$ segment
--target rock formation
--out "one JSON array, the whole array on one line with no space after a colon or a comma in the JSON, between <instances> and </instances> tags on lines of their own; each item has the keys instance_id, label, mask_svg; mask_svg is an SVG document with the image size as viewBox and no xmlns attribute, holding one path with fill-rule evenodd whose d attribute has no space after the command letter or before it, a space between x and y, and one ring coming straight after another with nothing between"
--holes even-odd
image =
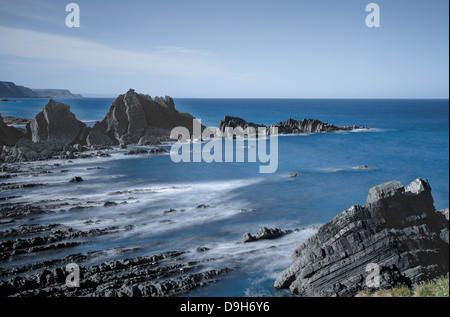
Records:
<instances>
[{"instance_id":1,"label":"rock formation","mask_svg":"<svg viewBox=\"0 0 450 317\"><path fill-rule=\"evenodd\" d=\"M398 284L410 285L447 274L449 269L448 220L444 212L437 212L434 207L430 184L425 179L417 179L405 187L398 181L390 182L370 189L365 206L354 206L335 217L332 221L321 227L318 232L293 252L293 264L279 276L275 283L275 288L288 288L294 293L304 296L353 296L358 292L369 287L389 288ZM378 284L371 283L375 269L377 269Z\"/></svg>"},{"instance_id":2,"label":"rock formation","mask_svg":"<svg viewBox=\"0 0 450 317\"><path fill-rule=\"evenodd\" d=\"M76 144L84 144L86 139L88 130L86 125L80 121L76 119L75 115L70 110L70 106L50 99L49 103L35 116L27 126L27 134L33 142L50 142L56 145L65 146Z\"/></svg>"},{"instance_id":3,"label":"rock formation","mask_svg":"<svg viewBox=\"0 0 450 317\"><path fill-rule=\"evenodd\" d=\"M130 144L149 145L158 144L162 141L169 140L170 133L172 129L179 126L186 127L192 134L193 128L194 117L186 113L181 113L176 110L173 99L169 97L161 98L157 97L152 99L149 95L137 94L132 88L125 94L118 97L113 103L108 113L102 121L96 123L88 137L88 145L109 144Z\"/></svg>"},{"instance_id":4,"label":"rock formation","mask_svg":"<svg viewBox=\"0 0 450 317\"><path fill-rule=\"evenodd\" d=\"M252 122L248 122L243 119L238 117L227 116L223 119L225 120L220 121L218 127L223 136L227 137L231 137L232 136L227 133L227 128L235 129L236 128L241 128L244 130L248 128L253 128L256 133L257 133L259 128L268 128L264 125L260 124L256 124Z\"/></svg>"},{"instance_id":5,"label":"rock formation","mask_svg":"<svg viewBox=\"0 0 450 317\"><path fill-rule=\"evenodd\" d=\"M259 229L257 233L253 236L249 233L245 233L242 240L241 239L240 243L254 242L255 241L269 239L273 239L281 237L281 236L287 232L285 232L278 228L269 228L263 227Z\"/></svg>"},{"instance_id":6,"label":"rock formation","mask_svg":"<svg viewBox=\"0 0 450 317\"><path fill-rule=\"evenodd\" d=\"M226 132L226 128L235 128L239 127L244 130L249 127L255 129L256 133L259 128L265 128L265 133L270 134L271 128L278 128L278 134L289 134L312 133L318 133L342 131L350 131L356 129L369 129L368 127L346 126L339 127L332 124L325 123L318 120L309 119L305 119L297 121L291 118L284 122L280 122L269 126L248 122L241 118L237 117L226 116L224 120L220 121L218 127L224 136L229 136Z\"/></svg>"},{"instance_id":7,"label":"rock formation","mask_svg":"<svg viewBox=\"0 0 450 317\"><path fill-rule=\"evenodd\" d=\"M162 98L158 97L152 98L147 95L138 94L131 90L124 95L119 96L114 102L104 119L90 128L76 118L70 110L71 106L52 100L26 125L26 134L17 129L7 126L0 116L0 161L9 162L18 162L50 159L51 158L74 158L72 154L87 145L90 149L102 149L107 148L111 145L120 145L124 148L130 144L137 144L142 146L157 145L164 141L170 140L170 131L176 127L186 127L192 135L194 127L201 131L205 128L188 113L181 113L176 110L173 99L169 97Z\"/></svg>"},{"instance_id":8,"label":"rock formation","mask_svg":"<svg viewBox=\"0 0 450 317\"><path fill-rule=\"evenodd\" d=\"M1 147L4 145L8 146L12 146L17 143L18 140L22 137L23 137L23 133L20 130L13 127L9 127L4 121L0 113L0 154L1 152Z\"/></svg>"}]
</instances>

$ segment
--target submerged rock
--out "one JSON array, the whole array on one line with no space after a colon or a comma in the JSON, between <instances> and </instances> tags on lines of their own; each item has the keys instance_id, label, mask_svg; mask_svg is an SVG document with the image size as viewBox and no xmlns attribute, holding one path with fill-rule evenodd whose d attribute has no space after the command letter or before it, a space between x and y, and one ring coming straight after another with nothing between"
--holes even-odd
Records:
<instances>
[{"instance_id":1,"label":"submerged rock","mask_svg":"<svg viewBox=\"0 0 450 317\"><path fill-rule=\"evenodd\" d=\"M73 178L68 182L75 183L83 182L85 180L81 177L75 177Z\"/></svg>"},{"instance_id":2,"label":"submerged rock","mask_svg":"<svg viewBox=\"0 0 450 317\"><path fill-rule=\"evenodd\" d=\"M304 296L353 296L358 292L369 287L389 288L401 284L411 285L447 274L449 269L448 219L434 208L431 188L427 181L419 178L404 188L397 180L370 189L366 206L354 206L335 217L332 221L321 227L315 235L302 244L294 252L292 265L279 276L275 283L275 288L288 288L294 293ZM374 269L377 273L378 283L374 284L372 280Z\"/></svg>"}]
</instances>

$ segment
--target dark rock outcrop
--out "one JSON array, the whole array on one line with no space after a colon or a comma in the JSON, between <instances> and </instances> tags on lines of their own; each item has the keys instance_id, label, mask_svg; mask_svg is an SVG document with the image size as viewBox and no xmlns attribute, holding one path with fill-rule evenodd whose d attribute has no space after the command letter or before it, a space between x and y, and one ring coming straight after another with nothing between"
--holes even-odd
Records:
<instances>
[{"instance_id":1,"label":"dark rock outcrop","mask_svg":"<svg viewBox=\"0 0 450 317\"><path fill-rule=\"evenodd\" d=\"M366 206L354 206L335 217L332 221L321 227L317 233L301 245L293 254L293 264L278 277L275 283L275 288L288 288L293 292L302 296L353 296L363 289L371 287L389 288L398 284L412 285L419 282L446 275L449 269L448 220L443 213L435 211L431 188L426 180L417 179L404 188L400 182L390 182L370 189ZM370 283L374 267L378 268L377 276L378 284Z\"/></svg>"},{"instance_id":2,"label":"dark rock outcrop","mask_svg":"<svg viewBox=\"0 0 450 317\"><path fill-rule=\"evenodd\" d=\"M20 130L9 127L9 133L13 132L13 137L5 138L8 142L0 154L0 160L7 162L17 162L43 160L54 158L57 156L60 158L73 158L73 154L75 150L71 145L81 144L85 144L85 142L89 128L82 122L76 119L75 115L70 110L70 106L53 100L51 100L44 107L27 125L25 134L21 133Z\"/></svg>"},{"instance_id":3,"label":"dark rock outcrop","mask_svg":"<svg viewBox=\"0 0 450 317\"><path fill-rule=\"evenodd\" d=\"M325 123L318 120L309 119L305 119L297 121L291 118L284 122L280 122L269 126L248 122L241 118L235 117L227 116L220 122L218 127L224 137L230 137L226 130L228 128L241 128L244 130L248 128L253 128L257 135L260 128L263 128L266 134L271 134L271 128L277 128L279 134L289 134L312 133L320 133L342 131L350 131L356 129L369 129L368 127L346 126L339 127L332 124Z\"/></svg>"},{"instance_id":4,"label":"dark rock outcrop","mask_svg":"<svg viewBox=\"0 0 450 317\"><path fill-rule=\"evenodd\" d=\"M94 144L100 140L101 144L109 143L118 145L121 144L126 145L131 144L148 145L157 144L163 141L169 140L170 133L172 129L179 126L186 127L192 134L193 128L193 124L198 123L192 116L186 113L181 113L176 110L173 99L169 97L162 98L156 97L152 99L149 95L138 94L132 89L125 94L118 97L113 103L109 111L103 120L95 124L88 137L89 143Z\"/></svg>"},{"instance_id":5,"label":"dark rock outcrop","mask_svg":"<svg viewBox=\"0 0 450 317\"><path fill-rule=\"evenodd\" d=\"M33 142L50 142L56 145L65 146L76 144L84 144L87 136L88 130L87 126L82 122L76 119L75 115L70 110L70 106L53 100L51 99L45 107L35 116L27 126L27 133Z\"/></svg>"},{"instance_id":6,"label":"dark rock outcrop","mask_svg":"<svg viewBox=\"0 0 450 317\"><path fill-rule=\"evenodd\" d=\"M254 242L255 241L269 239L273 239L281 237L285 232L278 228L269 228L263 227L259 229L257 233L253 236L249 233L244 234L243 238L240 243Z\"/></svg>"},{"instance_id":7,"label":"dark rock outcrop","mask_svg":"<svg viewBox=\"0 0 450 317\"><path fill-rule=\"evenodd\" d=\"M15 145L18 140L24 136L22 135L24 135L22 131L13 127L9 127L4 121L0 113L0 155L1 153L1 147L4 145L8 146L12 146Z\"/></svg>"},{"instance_id":8,"label":"dark rock outcrop","mask_svg":"<svg viewBox=\"0 0 450 317\"><path fill-rule=\"evenodd\" d=\"M248 122L243 119L238 117L227 116L223 119L225 120L220 121L218 127L223 136L227 137L231 137L227 131L227 129L243 128L241 129L245 130L248 128L252 128L257 134L259 128L264 128L264 129L268 128L264 125L260 124L256 124L252 122Z\"/></svg>"},{"instance_id":9,"label":"dark rock outcrop","mask_svg":"<svg viewBox=\"0 0 450 317\"><path fill-rule=\"evenodd\" d=\"M162 297L175 296L189 292L196 288L217 282L221 276L231 272L231 268L213 269L205 270L200 262L182 262L182 257L186 252L172 251L150 256L107 261L98 264L80 268L80 288L67 288L66 283L67 273L64 266L59 266L41 270L36 273L25 276L20 276L0 282L0 297L103 297ZM66 261L86 259L91 255L76 254L67 257ZM23 270L28 268L19 268Z\"/></svg>"},{"instance_id":10,"label":"dark rock outcrop","mask_svg":"<svg viewBox=\"0 0 450 317\"><path fill-rule=\"evenodd\" d=\"M357 126L345 126L339 127L332 124L325 123L318 120L310 119L304 119L300 121L295 120L291 118L284 122L277 123L271 126L278 128L278 133L283 134L315 133L334 132L339 131L350 131L356 129L361 129Z\"/></svg>"}]
</instances>

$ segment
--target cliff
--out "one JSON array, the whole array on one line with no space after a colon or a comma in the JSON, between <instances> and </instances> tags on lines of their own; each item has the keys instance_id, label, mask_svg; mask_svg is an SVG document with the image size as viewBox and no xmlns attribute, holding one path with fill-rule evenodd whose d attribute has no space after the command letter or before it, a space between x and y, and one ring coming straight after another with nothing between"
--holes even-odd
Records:
<instances>
[{"instance_id":1,"label":"cliff","mask_svg":"<svg viewBox=\"0 0 450 317\"><path fill-rule=\"evenodd\" d=\"M76 94L72 94L69 90L61 89L32 89L22 86L17 86L12 82L8 82L0 81L0 98L80 98L83 96Z\"/></svg>"},{"instance_id":2,"label":"cliff","mask_svg":"<svg viewBox=\"0 0 450 317\"><path fill-rule=\"evenodd\" d=\"M370 189L365 206L354 206L340 214L319 229L318 233L299 246L294 252L292 265L279 276L275 283L275 288L288 288L295 294L311 297L353 296L361 290L374 287L387 288L401 284L411 285L447 274L449 269L448 217L434 208L430 184L425 180L420 178L405 187L398 181L387 183ZM374 276L378 282L374 284Z\"/></svg>"}]
</instances>

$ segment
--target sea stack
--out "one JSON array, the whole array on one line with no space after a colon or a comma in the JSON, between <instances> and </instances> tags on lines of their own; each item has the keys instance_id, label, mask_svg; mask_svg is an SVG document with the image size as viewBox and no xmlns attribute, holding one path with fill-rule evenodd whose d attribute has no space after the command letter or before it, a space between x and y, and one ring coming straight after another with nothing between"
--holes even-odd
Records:
<instances>
[{"instance_id":1,"label":"sea stack","mask_svg":"<svg viewBox=\"0 0 450 317\"><path fill-rule=\"evenodd\" d=\"M70 110L70 106L50 99L48 103L31 121L27 126L27 133L33 142L50 142L60 146L66 146L76 144L84 144L87 136L88 128L84 123L76 119L76 117Z\"/></svg>"},{"instance_id":2,"label":"sea stack","mask_svg":"<svg viewBox=\"0 0 450 317\"><path fill-rule=\"evenodd\" d=\"M289 288L292 293L308 297L344 297L352 296L369 287L386 288L402 284L411 285L448 274L449 270L448 218L444 212L436 211L431 193L431 188L427 180L418 178L405 188L398 180L371 188L365 206L354 206L340 214L319 229L318 233L299 246L294 252L292 265L279 276L275 283L275 288ZM369 281L376 267L379 280L375 285Z\"/></svg>"},{"instance_id":3,"label":"sea stack","mask_svg":"<svg viewBox=\"0 0 450 317\"><path fill-rule=\"evenodd\" d=\"M132 88L125 94L120 96L114 101L105 117L101 122L97 122L88 136L87 141L87 145L126 145L130 144L149 145L154 145L159 144L163 141L168 141L172 129L176 127L186 127L192 133L194 124L199 124L189 113L181 113L176 110L174 102L171 97L162 98L158 97L153 98L148 95L140 94L136 93Z\"/></svg>"}]
</instances>

